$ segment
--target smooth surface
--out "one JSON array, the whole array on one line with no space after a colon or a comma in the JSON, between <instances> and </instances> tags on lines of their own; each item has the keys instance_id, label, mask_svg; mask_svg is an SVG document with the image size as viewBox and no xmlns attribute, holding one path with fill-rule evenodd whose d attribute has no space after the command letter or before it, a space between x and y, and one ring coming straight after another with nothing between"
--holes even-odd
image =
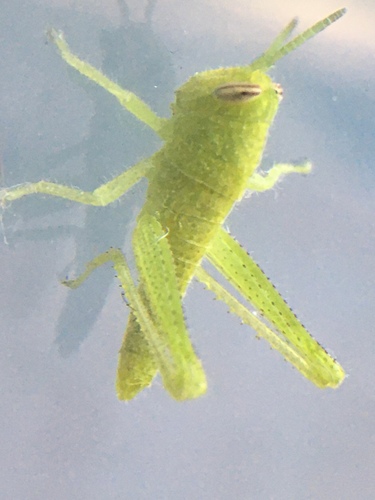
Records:
<instances>
[{"instance_id":1,"label":"smooth surface","mask_svg":"<svg viewBox=\"0 0 375 500\"><path fill-rule=\"evenodd\" d=\"M58 281L73 274L84 262L111 245L130 250L129 237L144 194L140 188L109 209L86 209L67 202L34 197L13 204L3 215L7 245L0 243L0 367L2 380L0 477L4 499L221 498L291 499L370 498L374 495L375 428L374 421L375 352L373 327L374 281L374 197L375 181L373 137L374 95L373 24L374 8L371 2L345 2L348 12L342 20L278 63L272 74L284 89L284 99L272 130L263 165L266 170L273 162L311 160L315 168L310 176L290 176L272 192L252 196L233 211L227 225L266 272L312 334L339 359L349 375L338 391L318 391L245 327L196 282L191 285L185 310L194 345L203 361L210 387L205 398L181 404L169 399L159 382L129 405L116 401L114 387L117 353L126 323L127 309L110 268L100 270L82 288L69 292ZM126 31L121 30L119 9L115 1L38 2L14 0L2 8L0 26L2 69L0 75L0 157L5 186L43 178L91 189L158 148L158 140L119 111L115 103L69 71L43 33L50 25L63 30L72 48L121 82L124 72L136 91L161 113L167 114L174 89L196 71L249 61L260 54L293 16L299 15L302 29L345 4L332 0L313 4L300 0L283 2L225 1L157 2L151 26L143 24L143 3L128 0L132 20ZM112 59L119 47L127 49Z\"/></svg>"}]
</instances>

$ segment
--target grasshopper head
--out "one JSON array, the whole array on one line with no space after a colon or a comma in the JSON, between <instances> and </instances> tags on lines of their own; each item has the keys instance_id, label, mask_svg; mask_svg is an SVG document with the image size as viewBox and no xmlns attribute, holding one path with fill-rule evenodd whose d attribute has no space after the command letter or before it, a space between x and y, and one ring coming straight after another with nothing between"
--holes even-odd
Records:
<instances>
[{"instance_id":1,"label":"grasshopper head","mask_svg":"<svg viewBox=\"0 0 375 500\"><path fill-rule=\"evenodd\" d=\"M271 123L277 110L279 102L282 96L282 88L273 82L267 73L272 65L281 58L291 52L344 15L346 9L340 9L317 23L290 41L286 42L297 24L297 19L293 19L276 38L267 50L249 65L241 67L223 68L198 73L191 78L181 87L176 91L176 100L172 107L173 115L191 115L200 116L204 119L222 117L231 120L239 120L246 117L246 121Z\"/></svg>"}]
</instances>

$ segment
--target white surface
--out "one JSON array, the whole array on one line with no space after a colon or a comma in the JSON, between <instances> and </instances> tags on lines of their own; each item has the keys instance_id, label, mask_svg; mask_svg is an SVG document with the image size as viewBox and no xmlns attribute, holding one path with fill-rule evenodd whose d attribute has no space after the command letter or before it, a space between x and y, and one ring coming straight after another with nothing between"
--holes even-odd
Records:
<instances>
[{"instance_id":1,"label":"white surface","mask_svg":"<svg viewBox=\"0 0 375 500\"><path fill-rule=\"evenodd\" d=\"M186 299L186 311L193 341L205 364L210 388L205 398L182 404L170 400L159 382L128 405L117 401L113 389L118 349L125 326L127 313L116 282L102 295L93 283L83 291L69 292L59 284L85 237L85 209L40 197L16 203L3 215L9 246L0 245L0 295L1 309L0 366L2 382L0 476L2 498L23 499L212 498L289 499L374 498L375 429L374 422L375 345L374 340L374 198L375 178L373 141L374 91L373 27L374 9L372 2L347 2L348 12L343 19L276 65L271 74L284 86L285 98L272 131L263 166L266 170L275 161L313 160L314 172L308 177L289 176L275 191L251 197L236 208L228 222L232 232L254 256L314 336L337 356L349 375L338 391L320 391L310 384L243 326L195 282ZM54 47L45 43L44 30L50 25L63 30L74 51L100 65L99 38L102 29L116 30L119 14L115 1L36 2L21 0L8 2L1 19L0 130L1 161L6 185L46 178L74 184L91 173L81 153L57 167L50 158L85 139L94 141L92 123L95 106L85 90L60 61ZM159 53L160 63L171 69L169 82L159 78L157 68L150 68L150 104L158 102L166 112L174 88L194 72L220 65L243 64L261 53L293 15L299 15L303 29L343 5L336 0L312 3L304 1L159 1L153 17L153 30L142 34L162 41L166 47ZM83 330L92 296L105 306L78 351L62 359L54 343L60 320L70 293L74 293ZM89 182L98 183L120 171L123 166L101 152L102 167ZM117 241L116 233L86 244L88 257ZM141 192L129 195L129 202L118 206L131 221L141 201ZM143 20L142 3L128 1L135 23ZM130 164L145 153L142 139L131 153ZM60 231L59 225L79 228ZM101 276L114 272L108 267Z\"/></svg>"}]
</instances>

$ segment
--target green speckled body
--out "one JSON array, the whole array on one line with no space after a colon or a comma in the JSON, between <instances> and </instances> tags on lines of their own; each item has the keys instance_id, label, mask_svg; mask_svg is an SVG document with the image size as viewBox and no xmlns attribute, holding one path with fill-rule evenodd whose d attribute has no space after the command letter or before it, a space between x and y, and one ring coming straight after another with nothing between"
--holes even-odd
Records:
<instances>
[{"instance_id":1,"label":"green speckled body","mask_svg":"<svg viewBox=\"0 0 375 500\"><path fill-rule=\"evenodd\" d=\"M248 180L259 164L269 128L277 109L279 98L269 77L262 72L241 68L227 68L201 73L193 77L177 91L170 127L173 132L161 150L153 156L154 169L150 175L146 202L140 215L147 213L157 217L166 232L175 261L177 277L183 294L214 235L227 217L235 202L241 199L245 192ZM214 93L215 89L230 82L244 82L258 84L264 90L260 96L245 102L235 102L218 99Z\"/></svg>"},{"instance_id":2,"label":"green speckled body","mask_svg":"<svg viewBox=\"0 0 375 500\"><path fill-rule=\"evenodd\" d=\"M260 162L269 129L277 110L280 98L270 77L259 70L254 71L250 68L236 67L208 71L195 75L176 92L176 100L172 107L173 115L161 132L166 144L151 158L154 167L148 175L149 183L145 203L138 218L146 214L156 217L164 229L173 257L178 288L181 296L185 294L186 289L214 237L236 202L242 198L246 190L248 181ZM131 398L143 387L150 384L157 368L154 358L145 340L135 316L131 313L120 352L116 386L119 397L124 394ZM215 90L225 85L243 82L261 87L261 94L252 99L236 101L216 98ZM142 363L139 367L139 355L142 351Z\"/></svg>"}]
</instances>

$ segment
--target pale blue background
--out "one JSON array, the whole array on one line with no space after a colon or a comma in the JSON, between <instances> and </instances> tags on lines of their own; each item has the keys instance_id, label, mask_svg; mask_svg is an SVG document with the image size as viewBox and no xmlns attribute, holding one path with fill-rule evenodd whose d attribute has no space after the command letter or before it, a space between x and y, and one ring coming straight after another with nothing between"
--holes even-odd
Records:
<instances>
[{"instance_id":1,"label":"pale blue background","mask_svg":"<svg viewBox=\"0 0 375 500\"><path fill-rule=\"evenodd\" d=\"M232 212L227 225L260 264L312 333L339 358L349 376L339 390L317 390L244 326L196 282L192 283L185 305L191 335L208 374L209 390L203 399L179 404L168 398L159 381L130 404L118 403L113 388L118 350L128 314L110 267L100 270L84 288L69 293L58 280L73 273L85 260L113 244L128 251L133 222L143 196L142 186L102 213L67 202L38 197L17 202L3 213L5 241L0 243L0 368L1 372L0 497L6 499L232 499L365 499L375 497L375 475L374 208L375 173L374 160L374 3L347 1L348 14L326 32L277 64L272 74L284 87L285 98L271 133L263 168L277 161L298 161L309 157L314 163L314 172L308 177L290 176L273 191L246 199ZM144 2L128 0L132 19L121 18L117 2L2 0L0 24L0 168L5 186L45 178L86 188L94 187L159 147L157 138L123 114L107 96L68 70L44 35L48 26L63 29L73 49L120 81L124 79L155 108L166 115L174 88L196 71L226 65L246 63L262 51L293 15L299 15L304 28L343 5L336 0L312 3L305 0L158 1L150 23L144 23Z\"/></svg>"}]
</instances>

